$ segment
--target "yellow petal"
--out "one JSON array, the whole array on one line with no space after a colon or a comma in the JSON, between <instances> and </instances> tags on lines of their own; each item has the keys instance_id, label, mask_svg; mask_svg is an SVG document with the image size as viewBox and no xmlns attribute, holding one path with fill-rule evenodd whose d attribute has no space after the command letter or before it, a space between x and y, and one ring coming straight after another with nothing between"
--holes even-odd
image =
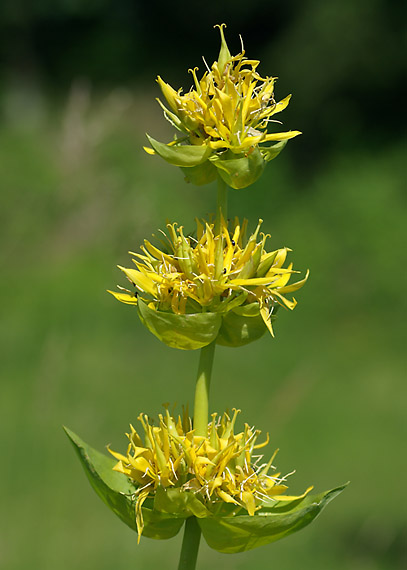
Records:
<instances>
[{"instance_id":1,"label":"yellow petal","mask_svg":"<svg viewBox=\"0 0 407 570\"><path fill-rule=\"evenodd\" d=\"M271 317L270 312L267 306L262 306L260 309L260 313L262 318L268 329L271 335L274 337L274 333L271 322Z\"/></svg>"},{"instance_id":2,"label":"yellow petal","mask_svg":"<svg viewBox=\"0 0 407 570\"><path fill-rule=\"evenodd\" d=\"M280 289L280 293L290 293L295 291L299 289L304 285L307 280L309 276L309 270L307 270L306 276L301 280L297 282L287 286Z\"/></svg>"},{"instance_id":3,"label":"yellow petal","mask_svg":"<svg viewBox=\"0 0 407 570\"><path fill-rule=\"evenodd\" d=\"M118 266L126 275L130 280L132 282L137 286L143 291L150 294L155 297L157 294L157 288L154 282L147 275L142 273L139 271L133 269L127 268L121 267L123 266Z\"/></svg>"},{"instance_id":4,"label":"yellow petal","mask_svg":"<svg viewBox=\"0 0 407 570\"><path fill-rule=\"evenodd\" d=\"M281 495L273 496L274 499L280 501L291 501L303 498L313 489L313 486L309 486L306 490L302 495L296 496ZM272 489L274 490L278 488L278 487L277 486ZM288 488L284 486L280 486L286 488Z\"/></svg>"},{"instance_id":5,"label":"yellow petal","mask_svg":"<svg viewBox=\"0 0 407 570\"><path fill-rule=\"evenodd\" d=\"M148 252L156 258L161 261L161 260L165 260L168 265L170 266L174 264L174 258L166 254L151 244L151 243L145 239L144 244Z\"/></svg>"},{"instance_id":6,"label":"yellow petal","mask_svg":"<svg viewBox=\"0 0 407 570\"><path fill-rule=\"evenodd\" d=\"M149 494L149 489L145 489L139 494L137 499L135 511L136 513L136 522L138 534L138 544L140 541L141 535L144 528L144 524L142 510L142 506Z\"/></svg>"},{"instance_id":7,"label":"yellow petal","mask_svg":"<svg viewBox=\"0 0 407 570\"><path fill-rule=\"evenodd\" d=\"M293 300L291 301L287 299L276 291L272 289L271 294L271 296L276 297L282 302L279 304L286 306L288 309L293 310L297 304L297 302L293 297Z\"/></svg>"},{"instance_id":8,"label":"yellow petal","mask_svg":"<svg viewBox=\"0 0 407 570\"><path fill-rule=\"evenodd\" d=\"M231 286L252 286L271 285L275 280L275 276L269 275L271 276L259 278L239 279L233 279L229 282ZM275 270L275 274L286 274L286 273L290 274L294 271L287 269L280 268Z\"/></svg>"},{"instance_id":9,"label":"yellow petal","mask_svg":"<svg viewBox=\"0 0 407 570\"><path fill-rule=\"evenodd\" d=\"M290 131L286 132L269 134L266 134L263 140L266 141L279 141L288 140L302 134L300 131Z\"/></svg>"},{"instance_id":10,"label":"yellow petal","mask_svg":"<svg viewBox=\"0 0 407 570\"><path fill-rule=\"evenodd\" d=\"M287 107L289 103L291 98L291 94L290 94L282 100L277 103L276 104L274 108L270 114L270 116L282 111Z\"/></svg>"},{"instance_id":11,"label":"yellow petal","mask_svg":"<svg viewBox=\"0 0 407 570\"><path fill-rule=\"evenodd\" d=\"M252 493L248 491L244 491L242 494L242 501L244 504L250 516L254 516L256 508L255 499Z\"/></svg>"},{"instance_id":12,"label":"yellow petal","mask_svg":"<svg viewBox=\"0 0 407 570\"><path fill-rule=\"evenodd\" d=\"M143 147L144 150L147 154L154 155L156 154L154 150L151 148L144 146Z\"/></svg>"},{"instance_id":13,"label":"yellow petal","mask_svg":"<svg viewBox=\"0 0 407 570\"><path fill-rule=\"evenodd\" d=\"M216 491L218 495L224 502L228 503L232 503L236 505L239 505L239 503L230 495L224 491L220 489L216 489L218 490Z\"/></svg>"},{"instance_id":14,"label":"yellow petal","mask_svg":"<svg viewBox=\"0 0 407 570\"><path fill-rule=\"evenodd\" d=\"M161 89L164 96L174 113L178 116L178 104L177 106L178 93L168 84L163 81L159 75L157 81Z\"/></svg>"},{"instance_id":15,"label":"yellow petal","mask_svg":"<svg viewBox=\"0 0 407 570\"><path fill-rule=\"evenodd\" d=\"M134 295L129 294L125 293L119 293L108 290L106 291L113 295L116 299L126 304L133 305L137 305L137 297Z\"/></svg>"}]
</instances>

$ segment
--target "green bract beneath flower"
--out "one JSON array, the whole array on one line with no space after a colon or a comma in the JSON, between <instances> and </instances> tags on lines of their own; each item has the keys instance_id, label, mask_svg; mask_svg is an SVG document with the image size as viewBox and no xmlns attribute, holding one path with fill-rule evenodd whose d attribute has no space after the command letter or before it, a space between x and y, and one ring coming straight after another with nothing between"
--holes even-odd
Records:
<instances>
[{"instance_id":1,"label":"green bract beneath flower","mask_svg":"<svg viewBox=\"0 0 407 570\"><path fill-rule=\"evenodd\" d=\"M167 145L148 137L152 148L145 148L151 154L157 154L173 165L182 167L186 176L186 180L198 185L209 183L219 174L228 185L234 188L243 188L255 182L263 172L266 163L276 157L290 139L302 133L298 131L278 132L268 132L269 123L280 123L272 117L287 107L291 95L277 103L274 98L275 77L261 77L257 71L260 61L246 59L243 47L241 53L232 57L226 43L221 24L221 50L218 58L199 80L197 76L198 67L192 70L194 85L187 94L182 94L182 88L177 91L159 77L157 79L168 107L158 100L166 118L183 135Z\"/></svg>"},{"instance_id":2,"label":"green bract beneath flower","mask_svg":"<svg viewBox=\"0 0 407 570\"><path fill-rule=\"evenodd\" d=\"M265 545L290 535L311 523L329 502L341 492L345 486L316 494L308 494L301 498L283 501L281 495L272 496L263 502L255 503L257 509L253 515L248 514L247 507L225 502L218 498L215 489L210 496L174 485L165 487L158 485L153 493L149 493L141 507L139 503L143 485L114 469L117 463L113 458L99 452L80 439L76 434L65 428L92 487L107 506L127 525L135 531L140 531L140 522L143 526L143 536L155 539L167 539L176 536L187 518L195 516L208 545L219 552L234 553L245 551ZM181 447L177 440L187 438L190 444L184 444L191 457L192 436L188 437L188 426L177 427L177 422L173 441L171 436L158 442L156 449L160 448L165 459L164 442L172 441L171 446ZM220 441L226 437L221 437L219 426L214 428ZM234 445L237 451L243 444L243 440ZM200 457L201 450L197 447L195 456ZM236 501L243 503L243 492L241 500L237 494ZM146 440L144 449L152 449ZM144 484L151 484L150 474ZM190 470L184 458L185 471ZM254 487L248 489L254 496ZM255 443L246 442L250 451L250 445ZM153 433L153 439L157 437L157 432ZM270 477L279 478L275 473ZM209 437L209 446L213 447L211 442ZM278 478L274 488L279 484ZM236 466L239 458L235 458ZM251 433L257 434L252 428ZM259 469L253 466L254 471ZM256 459L252 453L251 458Z\"/></svg>"},{"instance_id":3,"label":"green bract beneath flower","mask_svg":"<svg viewBox=\"0 0 407 570\"><path fill-rule=\"evenodd\" d=\"M197 237L184 235L183 228L173 224L167 224L168 234L160 249L146 240L141 248L143 254L133 253L135 268L120 267L135 288L134 292L124 288L120 293L109 291L122 303L138 305L140 319L158 338L170 346L185 349L196 349L207 345L216 339L219 344L230 346L240 346L257 339L268 329L273 336L272 321L279 306L293 310L296 304L295 299L290 300L285 296L303 287L308 277L308 271L304 279L288 284L294 272L291 264L283 268L289 248L283 248L266 253L265 245L268 235L259 234L261 219L253 235L247 236L247 219L241 224L236 217L230 227L222 218L219 232L215 232L214 224L197 220Z\"/></svg>"},{"instance_id":4,"label":"green bract beneath flower","mask_svg":"<svg viewBox=\"0 0 407 570\"><path fill-rule=\"evenodd\" d=\"M257 450L266 446L268 442L256 443L261 432L246 424L242 432L235 434L234 427L238 410L234 410L232 419L225 413L221 418L213 414L205 437L195 435L190 418L185 413L183 418L172 418L167 410L165 416L159 415L159 426L151 425L146 415L140 415L139 419L144 433L142 439L132 425L127 437L130 441L126 455L109 450L118 461L114 469L130 478L137 486L134 496L137 526L139 537L143 531L142 505L148 496L155 496L158 508L168 512L177 510L177 501L184 506L185 502L180 500L180 493L188 493L195 504L191 508L204 516L206 512L219 514L225 504L234 505L233 514L244 508L251 517L260 509L276 501L290 501L302 498L313 488L309 487L301 496L283 495L287 488L284 483L286 479L273 471L272 463L277 451L269 461L263 462L263 457Z\"/></svg>"}]
</instances>

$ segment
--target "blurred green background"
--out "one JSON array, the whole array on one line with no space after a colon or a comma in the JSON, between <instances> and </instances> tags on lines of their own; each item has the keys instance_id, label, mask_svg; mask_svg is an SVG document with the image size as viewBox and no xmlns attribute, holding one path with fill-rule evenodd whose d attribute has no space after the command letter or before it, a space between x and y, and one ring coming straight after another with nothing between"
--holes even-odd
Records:
<instances>
[{"instance_id":1,"label":"blurred green background","mask_svg":"<svg viewBox=\"0 0 407 570\"><path fill-rule=\"evenodd\" d=\"M405 177L402 117L405 96L402 92L402 3L385 0L338 0L171 3L122 0L44 0L34 3L6 0L0 5L0 142L2 309L0 336L2 377L0 407L2 442L0 548L0 567L9 570L36 569L45 570L176 567L182 536L163 542L143 539L138 547L135 534L114 517L92 491L60 426L66 424L96 448L126 449L124 433L142 410L155 417L163 402L192 403L198 353L170 350L144 330L132 308L119 304L104 291L124 281L115 265L128 263L128 252L171 219L191 228L193 217L214 210L215 187L195 188L184 183L180 171L143 152L145 130L159 140L170 140L172 132L154 99L159 93L154 80L158 73L175 87L192 83L186 69L217 58L219 40L212 24L226 22L228 43L233 54L239 52L241 32L248 57L261 59L261 73L279 76L276 98L295 94L282 118L285 128L303 130L251 189L230 192L230 213L264 220L263 229L271 234L270 247L290 246L295 267L312 272L294 313L279 312L275 341L268 337L239 350L220 347L216 353L211 406L214 411L241 407L241 419L271 434L270 449L281 448L276 463L283 472L298 470L290 479L290 491L299 492L312 483L318 492L351 480L351 486L308 528L291 538L245 554L220 555L202 543L198 568L252 569L263 568L330 570L389 570L406 568L406 467L405 284L401 250L405 242Z\"/></svg>"}]
</instances>

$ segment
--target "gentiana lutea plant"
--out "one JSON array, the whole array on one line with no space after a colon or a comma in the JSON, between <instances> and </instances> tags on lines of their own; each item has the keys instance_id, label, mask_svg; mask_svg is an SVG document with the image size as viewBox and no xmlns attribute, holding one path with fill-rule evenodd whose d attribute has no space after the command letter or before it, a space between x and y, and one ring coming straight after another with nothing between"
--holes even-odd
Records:
<instances>
[{"instance_id":1,"label":"gentiana lutea plant","mask_svg":"<svg viewBox=\"0 0 407 570\"><path fill-rule=\"evenodd\" d=\"M121 302L135 307L141 322L162 342L175 349L200 351L192 419L185 408L178 416L167 408L155 421L140 412L136 428L130 424L127 451L109 450L110 456L94 450L71 431L66 429L94 489L112 511L137 533L138 538L170 539L184 527L184 536L178 569L195 569L201 533L209 546L220 552L237 553L276 541L308 525L332 499L342 491L344 485L315 495L310 485L299 495L288 494L287 474L280 474L274 465L276 451L266 455L263 450L269 443L268 435L262 439L259 430L246 422L242 431L236 430L235 423L240 410L218 414L209 411L209 393L215 347L221 345L236 348L255 341L267 332L274 336L274 323L280 308L294 310L297 300L291 295L305 285L309 271L301 276L287 260L290 249L265 245L270 236L261 232L261 219L251 234L247 219L227 218L227 190L248 187L260 177L267 163L279 154L289 139L299 135L299 131L274 132L276 121L273 117L288 106L290 95L277 103L274 98L275 78L259 75L259 61L246 59L244 48L236 57L230 54L221 24L221 46L218 60L199 79L197 67L191 70L193 85L187 93L174 89L161 78L156 78L165 101L158 100L166 118L178 132L170 143L159 142L148 136L150 146L145 151L181 168L187 182L200 186L217 180L216 212L208 219L195 219L196 229L190 233L173 221L153 241L145 240L138 252L132 252L132 267L120 267L129 285L110 292Z\"/></svg>"}]
</instances>

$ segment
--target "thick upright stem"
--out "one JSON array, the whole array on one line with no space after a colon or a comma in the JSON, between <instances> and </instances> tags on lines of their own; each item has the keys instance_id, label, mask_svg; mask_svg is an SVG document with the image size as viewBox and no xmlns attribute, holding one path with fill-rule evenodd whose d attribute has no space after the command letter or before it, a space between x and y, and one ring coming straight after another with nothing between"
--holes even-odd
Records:
<instances>
[{"instance_id":1,"label":"thick upright stem","mask_svg":"<svg viewBox=\"0 0 407 570\"><path fill-rule=\"evenodd\" d=\"M187 517L185 524L182 546L178 568L178 570L195 570L201 534L201 531L195 516Z\"/></svg>"},{"instance_id":2,"label":"thick upright stem","mask_svg":"<svg viewBox=\"0 0 407 570\"><path fill-rule=\"evenodd\" d=\"M194 426L195 434L199 436L207 436L209 403L209 393L215 346L216 341L214 341L201 349L195 392L194 413Z\"/></svg>"},{"instance_id":3,"label":"thick upright stem","mask_svg":"<svg viewBox=\"0 0 407 570\"><path fill-rule=\"evenodd\" d=\"M220 229L221 225L221 221L222 215L226 222L227 218L228 200L228 187L221 177L218 175L217 200L216 225L215 228L216 234L219 234Z\"/></svg>"},{"instance_id":4,"label":"thick upright stem","mask_svg":"<svg viewBox=\"0 0 407 570\"><path fill-rule=\"evenodd\" d=\"M210 385L216 340L201 349L198 370L195 393L193 425L195 431L195 435L206 437L208 428L209 398ZM200 528L195 517L193 516L186 519L183 540L178 570L195 570L201 534ZM215 235L220 234L222 216L226 221L227 217L227 184L218 176L217 207L215 229Z\"/></svg>"}]
</instances>

